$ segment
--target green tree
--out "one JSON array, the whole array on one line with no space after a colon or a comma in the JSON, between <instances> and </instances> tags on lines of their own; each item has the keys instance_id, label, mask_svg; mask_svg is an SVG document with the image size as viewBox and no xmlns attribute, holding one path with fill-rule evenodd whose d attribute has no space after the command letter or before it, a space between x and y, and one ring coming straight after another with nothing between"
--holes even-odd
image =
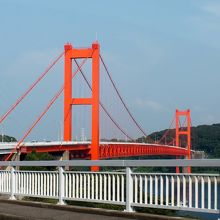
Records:
<instances>
[{"instance_id":1,"label":"green tree","mask_svg":"<svg viewBox=\"0 0 220 220\"><path fill-rule=\"evenodd\" d=\"M32 152L26 155L24 159L26 161L44 161L55 160L55 159L51 154L47 153L37 153L36 151L32 151ZM34 171L32 170L45 171L52 171L56 169L55 167L45 166L47 167L38 167L40 166L34 167L35 166L31 167L22 167L21 171L22 170L30 170Z\"/></svg>"},{"instance_id":2,"label":"green tree","mask_svg":"<svg viewBox=\"0 0 220 220\"><path fill-rule=\"evenodd\" d=\"M17 141L16 138L12 137L13 136L4 135L0 135L0 142L16 142Z\"/></svg>"}]
</instances>

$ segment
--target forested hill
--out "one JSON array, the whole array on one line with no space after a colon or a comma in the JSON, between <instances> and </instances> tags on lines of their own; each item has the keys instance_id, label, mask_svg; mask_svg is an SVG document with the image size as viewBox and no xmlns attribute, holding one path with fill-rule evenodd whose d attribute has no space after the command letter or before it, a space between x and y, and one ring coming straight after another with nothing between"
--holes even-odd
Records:
<instances>
[{"instance_id":1,"label":"forested hill","mask_svg":"<svg viewBox=\"0 0 220 220\"><path fill-rule=\"evenodd\" d=\"M192 149L195 150L201 150L206 152L208 156L208 157L212 158L213 157L220 158L220 123L216 124L210 125L200 125L196 127L192 127L191 131ZM172 130L166 138L167 139L163 139L163 143L167 143L172 144L175 137L175 130ZM160 140L160 139L166 131L167 130L161 130L163 131L155 132L149 135L153 140ZM141 138L137 139L141 142L143 141L143 138ZM184 139L181 141L184 142Z\"/></svg>"},{"instance_id":2,"label":"forested hill","mask_svg":"<svg viewBox=\"0 0 220 220\"><path fill-rule=\"evenodd\" d=\"M6 135L0 135L0 142L16 142L17 140L13 137Z\"/></svg>"}]
</instances>

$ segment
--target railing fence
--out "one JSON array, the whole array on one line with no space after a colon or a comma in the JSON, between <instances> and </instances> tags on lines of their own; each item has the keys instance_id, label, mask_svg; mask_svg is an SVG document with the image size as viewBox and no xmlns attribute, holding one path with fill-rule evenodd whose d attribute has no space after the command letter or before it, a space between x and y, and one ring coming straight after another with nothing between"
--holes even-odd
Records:
<instances>
[{"instance_id":1,"label":"railing fence","mask_svg":"<svg viewBox=\"0 0 220 220\"><path fill-rule=\"evenodd\" d=\"M180 210L194 211L214 213L220 213L219 209L220 187L220 174L189 174L185 173L181 174L169 173L144 173L132 172L132 166L124 165L125 172L95 172L73 171L64 171L62 164L58 163L58 171L27 171L15 170L13 165L10 171L0 170L0 193L9 194L11 199L16 199L16 196L23 196L58 199L60 204L65 204L66 200L93 202L116 204L125 206L128 213L137 207L141 207L158 208ZM37 166L36 162L31 164ZM110 162L114 165L114 160ZM136 161L138 165L141 162ZM220 164L220 160L216 163ZM97 161L96 165L100 165ZM27 164L30 166L31 162ZM110 165L108 160L108 166Z\"/></svg>"}]
</instances>

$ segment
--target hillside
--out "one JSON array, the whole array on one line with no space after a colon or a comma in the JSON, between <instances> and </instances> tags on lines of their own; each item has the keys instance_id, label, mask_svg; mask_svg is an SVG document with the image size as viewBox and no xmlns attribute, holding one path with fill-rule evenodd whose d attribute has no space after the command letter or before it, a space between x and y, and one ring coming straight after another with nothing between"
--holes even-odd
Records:
<instances>
[{"instance_id":1,"label":"hillside","mask_svg":"<svg viewBox=\"0 0 220 220\"><path fill-rule=\"evenodd\" d=\"M191 131L192 143L192 149L195 150L200 150L205 151L206 154L211 158L220 158L220 123L216 124L210 125L200 125L196 127L192 127ZM149 135L153 140L159 140L163 135L166 131L167 130L161 130L163 131L155 132ZM167 137L166 140L163 140L163 143L172 143L174 138L175 138L175 130L173 129ZM138 141L142 142L144 138L139 138ZM182 139L182 143L186 142L184 141L186 140Z\"/></svg>"},{"instance_id":2,"label":"hillside","mask_svg":"<svg viewBox=\"0 0 220 220\"><path fill-rule=\"evenodd\" d=\"M0 142L16 142L17 141L14 137L6 135L0 135Z\"/></svg>"}]
</instances>

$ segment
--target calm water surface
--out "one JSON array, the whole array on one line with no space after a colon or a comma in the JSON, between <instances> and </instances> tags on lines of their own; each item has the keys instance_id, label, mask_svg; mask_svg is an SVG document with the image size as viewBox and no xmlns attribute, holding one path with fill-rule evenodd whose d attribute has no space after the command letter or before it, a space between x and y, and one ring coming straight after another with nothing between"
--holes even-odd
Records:
<instances>
[{"instance_id":1,"label":"calm water surface","mask_svg":"<svg viewBox=\"0 0 220 220\"><path fill-rule=\"evenodd\" d=\"M197 212L192 212L178 211L178 212L180 215L189 216L195 217L203 220L217 220L219 218L220 220L220 215L218 214L201 213ZM218 204L217 206L220 211L220 187L218 184L217 194L218 192L218 197L217 204ZM207 207L208 201L207 196L205 199L205 207ZM214 199L213 201L214 196L212 192L212 208L214 205ZM205 188L206 192L205 195L207 195L207 191L208 191L207 187L205 184ZM201 196L202 195L199 195L199 200ZM194 200L193 201L194 203ZM200 203L199 204L200 206Z\"/></svg>"}]
</instances>

